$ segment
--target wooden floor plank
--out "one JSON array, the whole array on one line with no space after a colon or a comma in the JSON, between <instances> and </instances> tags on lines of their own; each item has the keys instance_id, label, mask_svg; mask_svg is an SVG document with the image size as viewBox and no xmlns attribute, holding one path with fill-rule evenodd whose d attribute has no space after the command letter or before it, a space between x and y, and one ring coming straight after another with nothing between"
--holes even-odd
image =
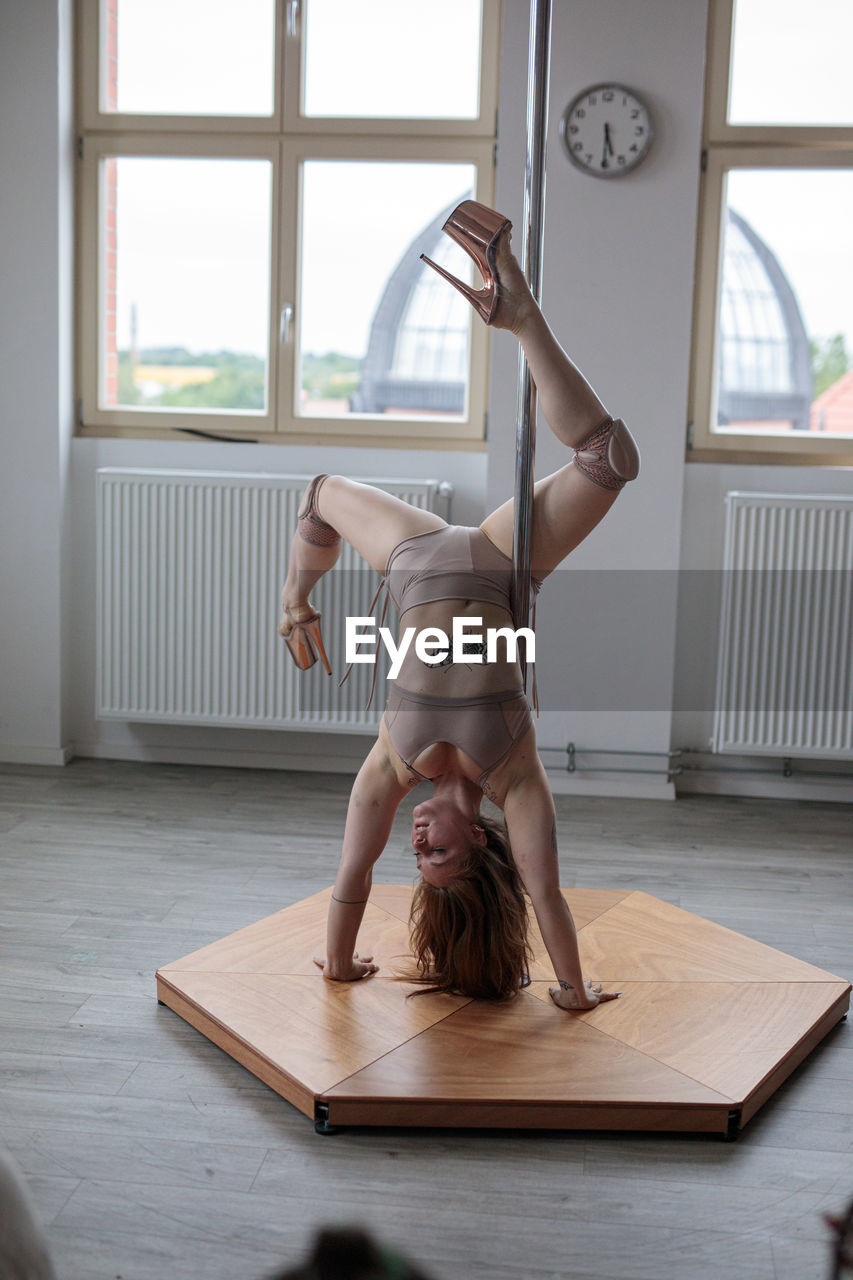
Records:
<instances>
[{"instance_id":1,"label":"wooden floor plank","mask_svg":"<svg viewBox=\"0 0 853 1280\"><path fill-rule=\"evenodd\" d=\"M273 1084L277 1070L299 1081L313 1096L327 1092L332 1086L467 1004L465 998L427 994L407 1000L411 985L377 977L353 984L328 982L315 970L315 976L272 975L267 973L190 971L171 972L164 981L205 1019L218 1026L217 1044L250 1069L259 1056L268 1064L265 1081ZM185 1016L170 992L160 987L166 1003Z\"/></svg>"},{"instance_id":2,"label":"wooden floor plank","mask_svg":"<svg viewBox=\"0 0 853 1280\"><path fill-rule=\"evenodd\" d=\"M590 924L630 896L630 890L563 889L562 893L570 908L578 934ZM529 910L529 940L533 956L529 971L530 978L546 980L553 977L553 967L542 939L534 913Z\"/></svg>"},{"instance_id":3,"label":"wooden floor plank","mask_svg":"<svg viewBox=\"0 0 853 1280\"><path fill-rule=\"evenodd\" d=\"M731 1100L601 1032L587 1022L573 1017L557 1018L537 1000L524 993L504 1006L475 1001L328 1091L328 1097L490 1101L504 1102L508 1121L513 1103L547 1101L581 1104L712 1104L728 1108Z\"/></svg>"},{"instance_id":4,"label":"wooden floor plank","mask_svg":"<svg viewBox=\"0 0 853 1280\"><path fill-rule=\"evenodd\" d=\"M836 981L815 983L654 983L624 982L622 997L580 1017L589 1020L598 1016L601 1029L651 1057L742 1103L833 1007L838 1021L849 1002L850 985ZM529 992L544 1002L549 1001L548 984L535 982Z\"/></svg>"},{"instance_id":5,"label":"wooden floor plank","mask_svg":"<svg viewBox=\"0 0 853 1280\"><path fill-rule=\"evenodd\" d=\"M636 892L589 925L581 933L580 946L584 970L601 980L674 981L794 981L811 982L838 979L825 971L645 893Z\"/></svg>"},{"instance_id":6,"label":"wooden floor plank","mask_svg":"<svg viewBox=\"0 0 853 1280\"><path fill-rule=\"evenodd\" d=\"M203 971L221 973L256 973L316 975L318 971L313 956L323 957L326 926L326 913L331 889L322 892L273 914L233 934L220 939L181 959L162 965L162 973L167 976L180 972ZM385 970L393 967L398 958L409 956L408 929L403 921L368 902L360 933L360 946L363 954L373 954L375 961Z\"/></svg>"},{"instance_id":7,"label":"wooden floor plank","mask_svg":"<svg viewBox=\"0 0 853 1280\"><path fill-rule=\"evenodd\" d=\"M154 968L314 894L335 877L350 785L345 776L79 760L64 769L0 768L0 825L4 824L0 1036L17 1063L0 1083L1 1127L47 1220L57 1274L65 1280L194 1280L268 1276L299 1261L315 1226L331 1218L360 1221L414 1257L438 1280L623 1280L626 1273L651 1280L821 1280L828 1264L823 1211L842 1212L853 1185L853 1022L835 1027L758 1111L735 1144L706 1139L719 1128L676 1137L665 1127L677 1112L644 1110L641 1134L622 1110L624 1134L595 1133L591 1107L566 1120L587 1133L553 1132L549 1107L528 1106L531 1132L501 1131L478 1104L463 1101L464 1117L483 1128L404 1127L416 1104L405 1103L401 1127L353 1129L338 1140L315 1137L311 1123L152 997ZM671 803L557 796L555 800L564 884L647 892L830 972L849 977L853 931L853 881L849 806L697 796ZM404 801L376 874L402 888L380 906L404 922L412 875L411 810L421 791ZM109 1070L101 1082L95 1065L100 1058L136 1069L116 1095ZM80 1187L57 1216L56 1179L79 1179ZM146 997L126 995L138 982ZM46 1055L57 1063L43 1076Z\"/></svg>"}]
</instances>

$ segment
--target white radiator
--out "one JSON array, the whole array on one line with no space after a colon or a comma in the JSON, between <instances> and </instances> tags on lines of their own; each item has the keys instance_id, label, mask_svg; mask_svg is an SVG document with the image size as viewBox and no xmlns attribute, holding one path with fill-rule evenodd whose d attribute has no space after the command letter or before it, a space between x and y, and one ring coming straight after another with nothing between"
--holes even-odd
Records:
<instances>
[{"instance_id":1,"label":"white radiator","mask_svg":"<svg viewBox=\"0 0 853 1280\"><path fill-rule=\"evenodd\" d=\"M374 730L384 707L387 657L381 649L373 706L366 712L373 666L357 664L342 690L344 617L366 614L379 579L349 547L311 596L324 618L324 638L334 672L329 678L319 662L307 673L296 670L277 631L281 588L301 495L310 477L156 471L110 468L97 471L97 715L102 718L173 723L354 732ZM373 483L417 506L444 515L452 486L434 481L378 481ZM397 621L389 607L390 627Z\"/></svg>"},{"instance_id":2,"label":"white radiator","mask_svg":"<svg viewBox=\"0 0 853 1280\"><path fill-rule=\"evenodd\" d=\"M853 757L853 497L807 497L734 492L727 494L724 566L713 747L718 752L845 759Z\"/></svg>"}]
</instances>

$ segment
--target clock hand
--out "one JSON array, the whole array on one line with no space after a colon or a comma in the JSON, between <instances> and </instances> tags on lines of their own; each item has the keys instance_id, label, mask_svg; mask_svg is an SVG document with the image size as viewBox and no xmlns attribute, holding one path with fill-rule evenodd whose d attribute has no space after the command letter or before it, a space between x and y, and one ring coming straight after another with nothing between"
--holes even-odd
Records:
<instances>
[{"instance_id":1,"label":"clock hand","mask_svg":"<svg viewBox=\"0 0 853 1280\"><path fill-rule=\"evenodd\" d=\"M608 154L608 148L612 155L613 151L609 133L609 125L605 123L604 128L603 151L602 150L601 169L609 169Z\"/></svg>"}]
</instances>

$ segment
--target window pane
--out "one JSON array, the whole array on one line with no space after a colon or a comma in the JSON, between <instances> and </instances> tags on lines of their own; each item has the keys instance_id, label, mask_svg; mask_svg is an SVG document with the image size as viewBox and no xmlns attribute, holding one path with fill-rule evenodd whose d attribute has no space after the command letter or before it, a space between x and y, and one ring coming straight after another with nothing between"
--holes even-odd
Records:
<instances>
[{"instance_id":1,"label":"window pane","mask_svg":"<svg viewBox=\"0 0 853 1280\"><path fill-rule=\"evenodd\" d=\"M853 45L853 4L846 0L748 0L737 0L734 19L731 87L728 119L731 124L798 125L853 125L853 78L850 72L850 56Z\"/></svg>"},{"instance_id":2,"label":"window pane","mask_svg":"<svg viewBox=\"0 0 853 1280\"><path fill-rule=\"evenodd\" d=\"M101 224L104 229L101 312L101 405L157 410L266 412L267 398L272 164L264 160L117 157L101 162Z\"/></svg>"},{"instance_id":3,"label":"window pane","mask_svg":"<svg viewBox=\"0 0 853 1280\"><path fill-rule=\"evenodd\" d=\"M476 119L479 113L481 0L371 0L370 5L349 0L311 0L305 7L305 65L303 87L303 113L307 116L334 117Z\"/></svg>"},{"instance_id":4,"label":"window pane","mask_svg":"<svg viewBox=\"0 0 853 1280\"><path fill-rule=\"evenodd\" d=\"M102 0L102 25L105 60L101 78L101 110L148 114L271 116L274 108L274 0Z\"/></svg>"},{"instance_id":5,"label":"window pane","mask_svg":"<svg viewBox=\"0 0 853 1280\"><path fill-rule=\"evenodd\" d=\"M728 175L718 350L716 430L755 433L820 433L853 437L853 243L848 231L853 222L853 170L735 170Z\"/></svg>"},{"instance_id":6,"label":"window pane","mask_svg":"<svg viewBox=\"0 0 853 1280\"><path fill-rule=\"evenodd\" d=\"M475 179L474 166L463 164L308 161L303 167L301 311L299 334L302 415L336 417L354 414L463 419L466 415L471 307L459 293L418 260L423 251L466 280L471 279L470 260L440 231L444 221L457 203L471 194Z\"/></svg>"}]
</instances>

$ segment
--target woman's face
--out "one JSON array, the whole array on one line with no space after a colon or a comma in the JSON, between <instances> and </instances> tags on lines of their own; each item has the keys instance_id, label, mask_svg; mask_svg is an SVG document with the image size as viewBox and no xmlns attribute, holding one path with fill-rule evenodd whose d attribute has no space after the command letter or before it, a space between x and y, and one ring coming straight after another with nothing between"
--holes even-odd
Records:
<instances>
[{"instance_id":1,"label":"woman's face","mask_svg":"<svg viewBox=\"0 0 853 1280\"><path fill-rule=\"evenodd\" d=\"M413 812L412 844L415 851L417 866L424 880L435 887L444 887L454 878L464 857L472 843L486 844L486 834L482 827L472 822L462 811L446 801L429 800L417 805Z\"/></svg>"}]
</instances>

